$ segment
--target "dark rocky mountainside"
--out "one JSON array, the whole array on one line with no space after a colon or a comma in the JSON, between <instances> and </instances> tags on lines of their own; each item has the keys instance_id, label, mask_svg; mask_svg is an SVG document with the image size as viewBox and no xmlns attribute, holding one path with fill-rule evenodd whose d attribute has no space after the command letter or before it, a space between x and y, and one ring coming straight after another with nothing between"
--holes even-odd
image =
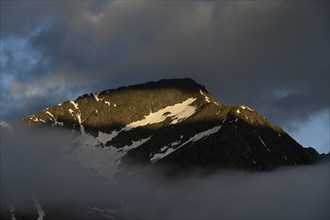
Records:
<instances>
[{"instance_id":1,"label":"dark rocky mountainside","mask_svg":"<svg viewBox=\"0 0 330 220\"><path fill-rule=\"evenodd\" d=\"M268 170L287 165L299 165L315 163L320 159L320 155L312 148L304 148L279 127L273 125L264 117L254 110L244 105L230 106L225 105L217 100L201 85L190 79L171 79L108 90L95 94L86 94L73 100L45 109L22 120L29 125L35 125L64 128L73 130L79 137L74 145L102 149L110 156L102 160L114 161L108 165L119 169L131 164L135 165L148 164L168 165L178 168L205 167L217 169L222 168L231 168L249 170ZM84 160L85 166L93 166L88 163Z\"/></svg>"}]
</instances>

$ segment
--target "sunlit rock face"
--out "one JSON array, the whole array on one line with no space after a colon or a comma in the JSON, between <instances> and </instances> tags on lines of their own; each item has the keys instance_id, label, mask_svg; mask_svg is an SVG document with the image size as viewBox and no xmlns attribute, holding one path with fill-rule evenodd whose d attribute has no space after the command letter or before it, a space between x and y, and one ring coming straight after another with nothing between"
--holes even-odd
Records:
<instances>
[{"instance_id":1,"label":"sunlit rock face","mask_svg":"<svg viewBox=\"0 0 330 220\"><path fill-rule=\"evenodd\" d=\"M198 168L221 169L225 168L249 170L271 170L280 166L292 166L315 163L321 156L312 148L305 149L280 128L272 125L269 121L255 110L245 105L228 106L215 99L203 86L190 79L170 79L103 91L99 93L82 95L73 101L67 101L39 112L23 119L26 124L72 130L74 140L72 154L83 166L94 169L99 173L110 174L106 171L111 168L117 172L128 165L153 165L170 166L176 173L186 168Z\"/></svg>"}]
</instances>

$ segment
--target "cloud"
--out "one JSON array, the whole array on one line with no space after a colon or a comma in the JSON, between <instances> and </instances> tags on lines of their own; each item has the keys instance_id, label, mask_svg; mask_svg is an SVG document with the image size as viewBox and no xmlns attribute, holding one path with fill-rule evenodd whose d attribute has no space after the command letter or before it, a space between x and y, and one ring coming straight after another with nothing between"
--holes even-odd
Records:
<instances>
[{"instance_id":1,"label":"cloud","mask_svg":"<svg viewBox=\"0 0 330 220\"><path fill-rule=\"evenodd\" d=\"M141 182L135 181L122 191L125 196L123 201L128 201L128 208L125 209L124 216L128 218L134 217L148 219L160 218L163 219L326 219L329 214L329 209L325 207L329 204L328 190L326 188L329 181L325 179L328 175L329 168L326 164L313 167L303 167L291 169L284 169L269 173L247 173L236 171L222 171L209 176L195 176L172 183L160 183L154 180L153 176L143 177Z\"/></svg>"},{"instance_id":2,"label":"cloud","mask_svg":"<svg viewBox=\"0 0 330 220\"><path fill-rule=\"evenodd\" d=\"M7 85L16 83L42 85L44 81L57 80L66 84L65 90L58 89L59 97L71 98L78 91L89 92L164 78L183 77L190 77L203 84L222 102L230 104L244 103L250 105L270 118L272 122L290 128L298 125L310 117L329 108L329 14L327 1L301 2L274 1L270 2L241 1L229 2L163 2L90 1L86 2L3 2L1 9L1 41L2 45L1 56L5 61L1 71L2 78L9 79ZM40 104L32 108L23 108L33 97L22 94L22 107L17 111L7 108L1 112L3 118L18 119L39 110ZM14 96L11 87L2 83L1 96ZM24 41L24 45L18 48L11 47L15 41ZM2 105L6 106L11 101L2 97ZM21 58L18 51L23 51ZM16 19L18 13L21 19Z\"/></svg>"},{"instance_id":3,"label":"cloud","mask_svg":"<svg viewBox=\"0 0 330 220\"><path fill-rule=\"evenodd\" d=\"M317 149L319 153L327 153L330 151L329 140L330 139L329 134L330 133L329 126L329 120L330 114L329 109L328 111L324 111L319 114L321 115L317 115L312 117L304 123L302 123L299 129L297 129L293 132L292 133L292 137L299 143L304 143L305 147L312 146L312 147L317 146Z\"/></svg>"},{"instance_id":4,"label":"cloud","mask_svg":"<svg viewBox=\"0 0 330 220\"><path fill-rule=\"evenodd\" d=\"M23 214L19 204L30 202L32 197L38 199L46 215L61 215L82 219L90 218L88 211L96 215L107 214L120 219L267 219L329 219L329 192L329 163L296 167L286 167L270 172L261 172L253 173L230 170L222 170L212 174L208 174L198 171L184 177L170 180L161 175L161 170L156 168L145 168L126 178L118 179L106 179L99 176L95 170L90 170L70 161L66 156L72 146L66 145L66 132L55 133L44 130L24 130L1 132L1 186L1 214L8 212L8 204L12 204L15 208L15 215Z\"/></svg>"}]
</instances>

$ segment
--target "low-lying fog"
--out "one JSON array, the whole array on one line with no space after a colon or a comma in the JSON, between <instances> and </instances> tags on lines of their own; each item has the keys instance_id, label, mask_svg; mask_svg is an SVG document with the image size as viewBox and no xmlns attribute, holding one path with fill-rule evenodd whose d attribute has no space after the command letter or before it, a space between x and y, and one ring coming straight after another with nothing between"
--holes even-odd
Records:
<instances>
[{"instance_id":1,"label":"low-lying fog","mask_svg":"<svg viewBox=\"0 0 330 220\"><path fill-rule=\"evenodd\" d=\"M70 162L65 155L71 151L66 138L67 134L63 132L56 134L45 131L18 130L12 131L1 131L1 214L6 217L9 212L9 207L14 207L13 215L24 212L19 205L33 198L38 200L45 214L44 219L63 210L62 217L69 211L76 218L88 218L84 212L107 219L249 219L329 219L329 197L330 163L322 163L310 166L290 167L281 168L272 172L254 173L235 171L221 171L208 175L195 174L175 180L167 180L159 175L160 170L148 169L143 172L138 172L128 178L120 179L107 179L98 175L94 170L83 168L79 164ZM53 207L57 207L58 212L54 212Z\"/></svg>"}]
</instances>

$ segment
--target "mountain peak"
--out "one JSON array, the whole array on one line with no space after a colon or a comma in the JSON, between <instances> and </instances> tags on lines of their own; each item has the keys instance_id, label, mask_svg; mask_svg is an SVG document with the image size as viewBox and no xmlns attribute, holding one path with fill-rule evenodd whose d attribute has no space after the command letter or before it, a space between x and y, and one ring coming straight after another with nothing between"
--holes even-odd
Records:
<instances>
[{"instance_id":1,"label":"mountain peak","mask_svg":"<svg viewBox=\"0 0 330 220\"><path fill-rule=\"evenodd\" d=\"M202 90L204 92L208 92L205 87L205 86L202 85L197 83L197 82L190 78L177 78L175 79L162 79L158 81L150 81L142 84L138 84L134 85L120 87L116 89L112 89L101 91L103 92L96 93L92 93L88 95L90 96L101 95L112 93L130 92L139 91L144 91L153 92L169 90L166 92L171 92L171 90L178 90L182 92L183 93L195 93L200 91L198 90ZM89 94L86 94L83 96L78 97L78 99L84 97L85 97Z\"/></svg>"},{"instance_id":2,"label":"mountain peak","mask_svg":"<svg viewBox=\"0 0 330 220\"><path fill-rule=\"evenodd\" d=\"M154 87L160 88L165 87L172 88L172 87L176 88L187 89L199 89L205 87L200 84L199 84L194 80L190 78L174 78L170 79L162 79L158 81L150 81L144 84L141 84L147 87L149 86ZM140 85L136 85L134 86L138 86Z\"/></svg>"},{"instance_id":3,"label":"mountain peak","mask_svg":"<svg viewBox=\"0 0 330 220\"><path fill-rule=\"evenodd\" d=\"M165 79L155 82L148 82L144 84L133 85L116 89L105 90L99 93L92 93L79 96L75 101L68 101L49 108L45 109L38 113L30 116L23 120L29 124L39 124L64 125L71 128L80 130L80 125L83 124L86 128L106 130L109 127L119 127L138 120L151 113L156 112L169 106L173 106L179 103L184 103L188 100L195 103L199 106L207 104L212 102L220 106L222 104L211 96L203 86L188 78L183 79ZM55 120L54 115L57 115Z\"/></svg>"},{"instance_id":4,"label":"mountain peak","mask_svg":"<svg viewBox=\"0 0 330 220\"><path fill-rule=\"evenodd\" d=\"M231 168L255 170L268 170L285 165L296 165L314 163L318 160L318 154L305 149L280 128L271 124L268 120L256 111L244 105L232 106L226 106L217 100L201 85L188 78L183 79L166 79L154 82L107 90L97 93L86 94L79 97L74 101L66 101L61 104L45 109L24 119L27 124L64 128L74 131L79 137L75 146L89 146L89 152L98 147L106 149L104 153L109 153L109 158L105 157L101 160L109 160L110 162L100 161L84 164L88 166L97 163L105 163L120 169L130 164L164 164L176 167L198 167ZM76 149L76 155L83 154L85 151L80 152Z\"/></svg>"}]
</instances>

